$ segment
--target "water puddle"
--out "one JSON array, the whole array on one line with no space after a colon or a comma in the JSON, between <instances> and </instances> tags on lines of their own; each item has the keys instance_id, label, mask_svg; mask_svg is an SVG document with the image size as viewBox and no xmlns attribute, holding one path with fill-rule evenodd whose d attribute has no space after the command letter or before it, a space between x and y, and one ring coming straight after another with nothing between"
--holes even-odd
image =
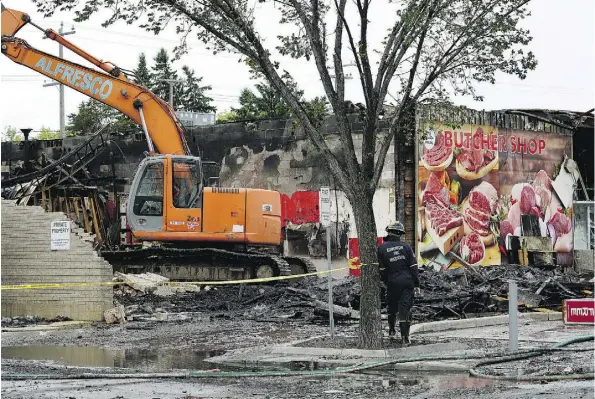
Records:
<instances>
[{"instance_id":1,"label":"water puddle","mask_svg":"<svg viewBox=\"0 0 595 399\"><path fill-rule=\"evenodd\" d=\"M30 360L42 360L53 361L72 366L85 367L109 367L151 370L191 369L198 370L207 370L215 367L204 360L210 357L222 355L225 351L221 350L203 351L194 351L188 348L184 349L133 349L117 350L98 347L84 346L19 346L15 347L1 347L1 358L6 358Z\"/></svg>"}]
</instances>

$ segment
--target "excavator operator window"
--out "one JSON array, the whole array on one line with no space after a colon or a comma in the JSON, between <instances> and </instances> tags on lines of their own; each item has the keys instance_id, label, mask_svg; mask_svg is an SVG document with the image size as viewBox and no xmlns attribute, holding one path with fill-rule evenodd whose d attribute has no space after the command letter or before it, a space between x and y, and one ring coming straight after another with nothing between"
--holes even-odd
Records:
<instances>
[{"instance_id":1,"label":"excavator operator window","mask_svg":"<svg viewBox=\"0 0 595 399\"><path fill-rule=\"evenodd\" d=\"M173 171L172 175L173 179L172 189L173 203L174 207L189 209L191 208L198 209L202 208L202 176L199 162L174 160L172 165Z\"/></svg>"},{"instance_id":2,"label":"excavator operator window","mask_svg":"<svg viewBox=\"0 0 595 399\"><path fill-rule=\"evenodd\" d=\"M134 214L141 216L163 216L163 190L164 180L163 181L164 172L163 161L158 161L147 165L140 181L134 199Z\"/></svg>"}]
</instances>

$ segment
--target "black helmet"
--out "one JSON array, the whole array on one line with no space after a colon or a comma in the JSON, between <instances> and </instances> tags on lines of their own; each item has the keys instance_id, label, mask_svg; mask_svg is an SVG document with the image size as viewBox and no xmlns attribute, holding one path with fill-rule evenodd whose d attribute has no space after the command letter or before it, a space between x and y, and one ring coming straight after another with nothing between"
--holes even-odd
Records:
<instances>
[{"instance_id":1,"label":"black helmet","mask_svg":"<svg viewBox=\"0 0 595 399\"><path fill-rule=\"evenodd\" d=\"M386 231L390 234L397 235L403 235L405 234L405 230L404 225L399 221L395 221L397 222L392 222L386 227Z\"/></svg>"}]
</instances>

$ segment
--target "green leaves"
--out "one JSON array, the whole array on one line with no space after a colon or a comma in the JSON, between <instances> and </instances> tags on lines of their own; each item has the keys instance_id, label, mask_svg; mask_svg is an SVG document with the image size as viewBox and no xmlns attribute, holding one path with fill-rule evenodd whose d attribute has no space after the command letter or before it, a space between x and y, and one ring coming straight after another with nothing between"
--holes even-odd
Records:
<instances>
[{"instance_id":1,"label":"green leaves","mask_svg":"<svg viewBox=\"0 0 595 399\"><path fill-rule=\"evenodd\" d=\"M24 139L23 135L14 127L9 125L5 129L5 130L2 134L2 141L7 141L14 142L23 141Z\"/></svg>"},{"instance_id":2,"label":"green leaves","mask_svg":"<svg viewBox=\"0 0 595 399\"><path fill-rule=\"evenodd\" d=\"M68 115L68 124L66 127L67 132L72 135L86 135L91 134L103 126L109 125L107 128L111 134L132 134L141 132L140 127L133 121L115 109L94 99L90 99L78 105L78 112Z\"/></svg>"},{"instance_id":3,"label":"green leaves","mask_svg":"<svg viewBox=\"0 0 595 399\"><path fill-rule=\"evenodd\" d=\"M214 100L203 93L212 89L210 85L201 87L202 77L196 77L193 69L191 69L187 66L182 66L184 82L182 89L179 92L180 109L187 111L206 113L215 112L216 108L210 104Z\"/></svg>"},{"instance_id":4,"label":"green leaves","mask_svg":"<svg viewBox=\"0 0 595 399\"><path fill-rule=\"evenodd\" d=\"M143 86L148 87L152 84L151 74L146 63L146 58L144 53L139 54L139 59L137 67L134 71L135 74L134 78L134 82Z\"/></svg>"},{"instance_id":5,"label":"green leaves","mask_svg":"<svg viewBox=\"0 0 595 399\"><path fill-rule=\"evenodd\" d=\"M177 72L173 68L168 53L164 48L161 48L153 59L154 63L151 69L151 85L149 88L159 97L169 102L170 83L165 80L172 79L177 80L178 78ZM173 105L175 109L175 100Z\"/></svg>"},{"instance_id":6,"label":"green leaves","mask_svg":"<svg viewBox=\"0 0 595 399\"><path fill-rule=\"evenodd\" d=\"M178 73L174 68L166 49L161 49L154 58L154 65L149 69L144 52L140 54L137 66L134 71L134 82L146 87L165 101L169 101L169 83L163 79L180 79L182 83L174 83L174 109L187 111L208 113L217 111L212 104L213 99L204 94L211 90L212 86L200 84L204 78L196 76L195 71L187 66L182 66L182 76L178 78ZM115 134L131 134L143 132L135 122L111 107L90 98L89 100L79 105L78 112L69 115L67 129L71 134L78 135L90 134L104 125L109 124L109 130Z\"/></svg>"},{"instance_id":7,"label":"green leaves","mask_svg":"<svg viewBox=\"0 0 595 399\"><path fill-rule=\"evenodd\" d=\"M274 118L290 118L294 117L292 109L271 85L265 82L255 84L256 92L246 88L241 91L239 99L240 107L234 108L218 117L218 122L224 122L244 120L250 120ZM303 98L304 93L298 88L296 83L286 71L282 75L286 84L292 92L299 100L301 105L305 111L311 118L311 120L321 122L326 114L328 113L327 109L328 103L324 97L316 97L308 101Z\"/></svg>"}]
</instances>

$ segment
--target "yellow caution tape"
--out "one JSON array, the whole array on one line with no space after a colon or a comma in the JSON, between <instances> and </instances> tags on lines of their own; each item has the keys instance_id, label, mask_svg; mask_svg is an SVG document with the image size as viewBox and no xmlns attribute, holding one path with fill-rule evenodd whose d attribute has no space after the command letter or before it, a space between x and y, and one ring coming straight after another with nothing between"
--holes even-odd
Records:
<instances>
[{"instance_id":1,"label":"yellow caution tape","mask_svg":"<svg viewBox=\"0 0 595 399\"><path fill-rule=\"evenodd\" d=\"M175 281L157 282L152 282L156 285L225 285L255 283L261 283L286 280L311 276L320 275L346 270L356 270L368 264L356 264L360 259L356 257L348 260L348 267L344 267L302 274L262 278L221 281L204 281L182 282ZM111 286L123 284L133 286L137 284L142 285L142 282L136 283L132 282L112 281L107 282L68 283L43 283L33 284L11 285L0 285L0 290L16 290L60 288L75 287L106 286Z\"/></svg>"},{"instance_id":2,"label":"yellow caution tape","mask_svg":"<svg viewBox=\"0 0 595 399\"><path fill-rule=\"evenodd\" d=\"M375 265L379 265L379 263L374 263L366 264L358 263L359 261L359 257L353 257L355 258L351 258L348 260L349 268L350 269L354 270L359 269L363 266Z\"/></svg>"},{"instance_id":3,"label":"yellow caution tape","mask_svg":"<svg viewBox=\"0 0 595 399\"><path fill-rule=\"evenodd\" d=\"M184 282L171 281L163 282L155 282L156 285L166 285L170 284L181 285L225 285L251 283L262 283L266 282L286 280L305 277L331 273L349 269L351 267L344 267L334 269L295 275L240 280L218 281L206 281ZM0 290L44 289L55 288L76 287L101 286L107 286L124 284L133 286L136 284L144 284L140 283L113 281L109 282L68 283L44 283L34 284L12 285L1 285Z\"/></svg>"}]
</instances>

